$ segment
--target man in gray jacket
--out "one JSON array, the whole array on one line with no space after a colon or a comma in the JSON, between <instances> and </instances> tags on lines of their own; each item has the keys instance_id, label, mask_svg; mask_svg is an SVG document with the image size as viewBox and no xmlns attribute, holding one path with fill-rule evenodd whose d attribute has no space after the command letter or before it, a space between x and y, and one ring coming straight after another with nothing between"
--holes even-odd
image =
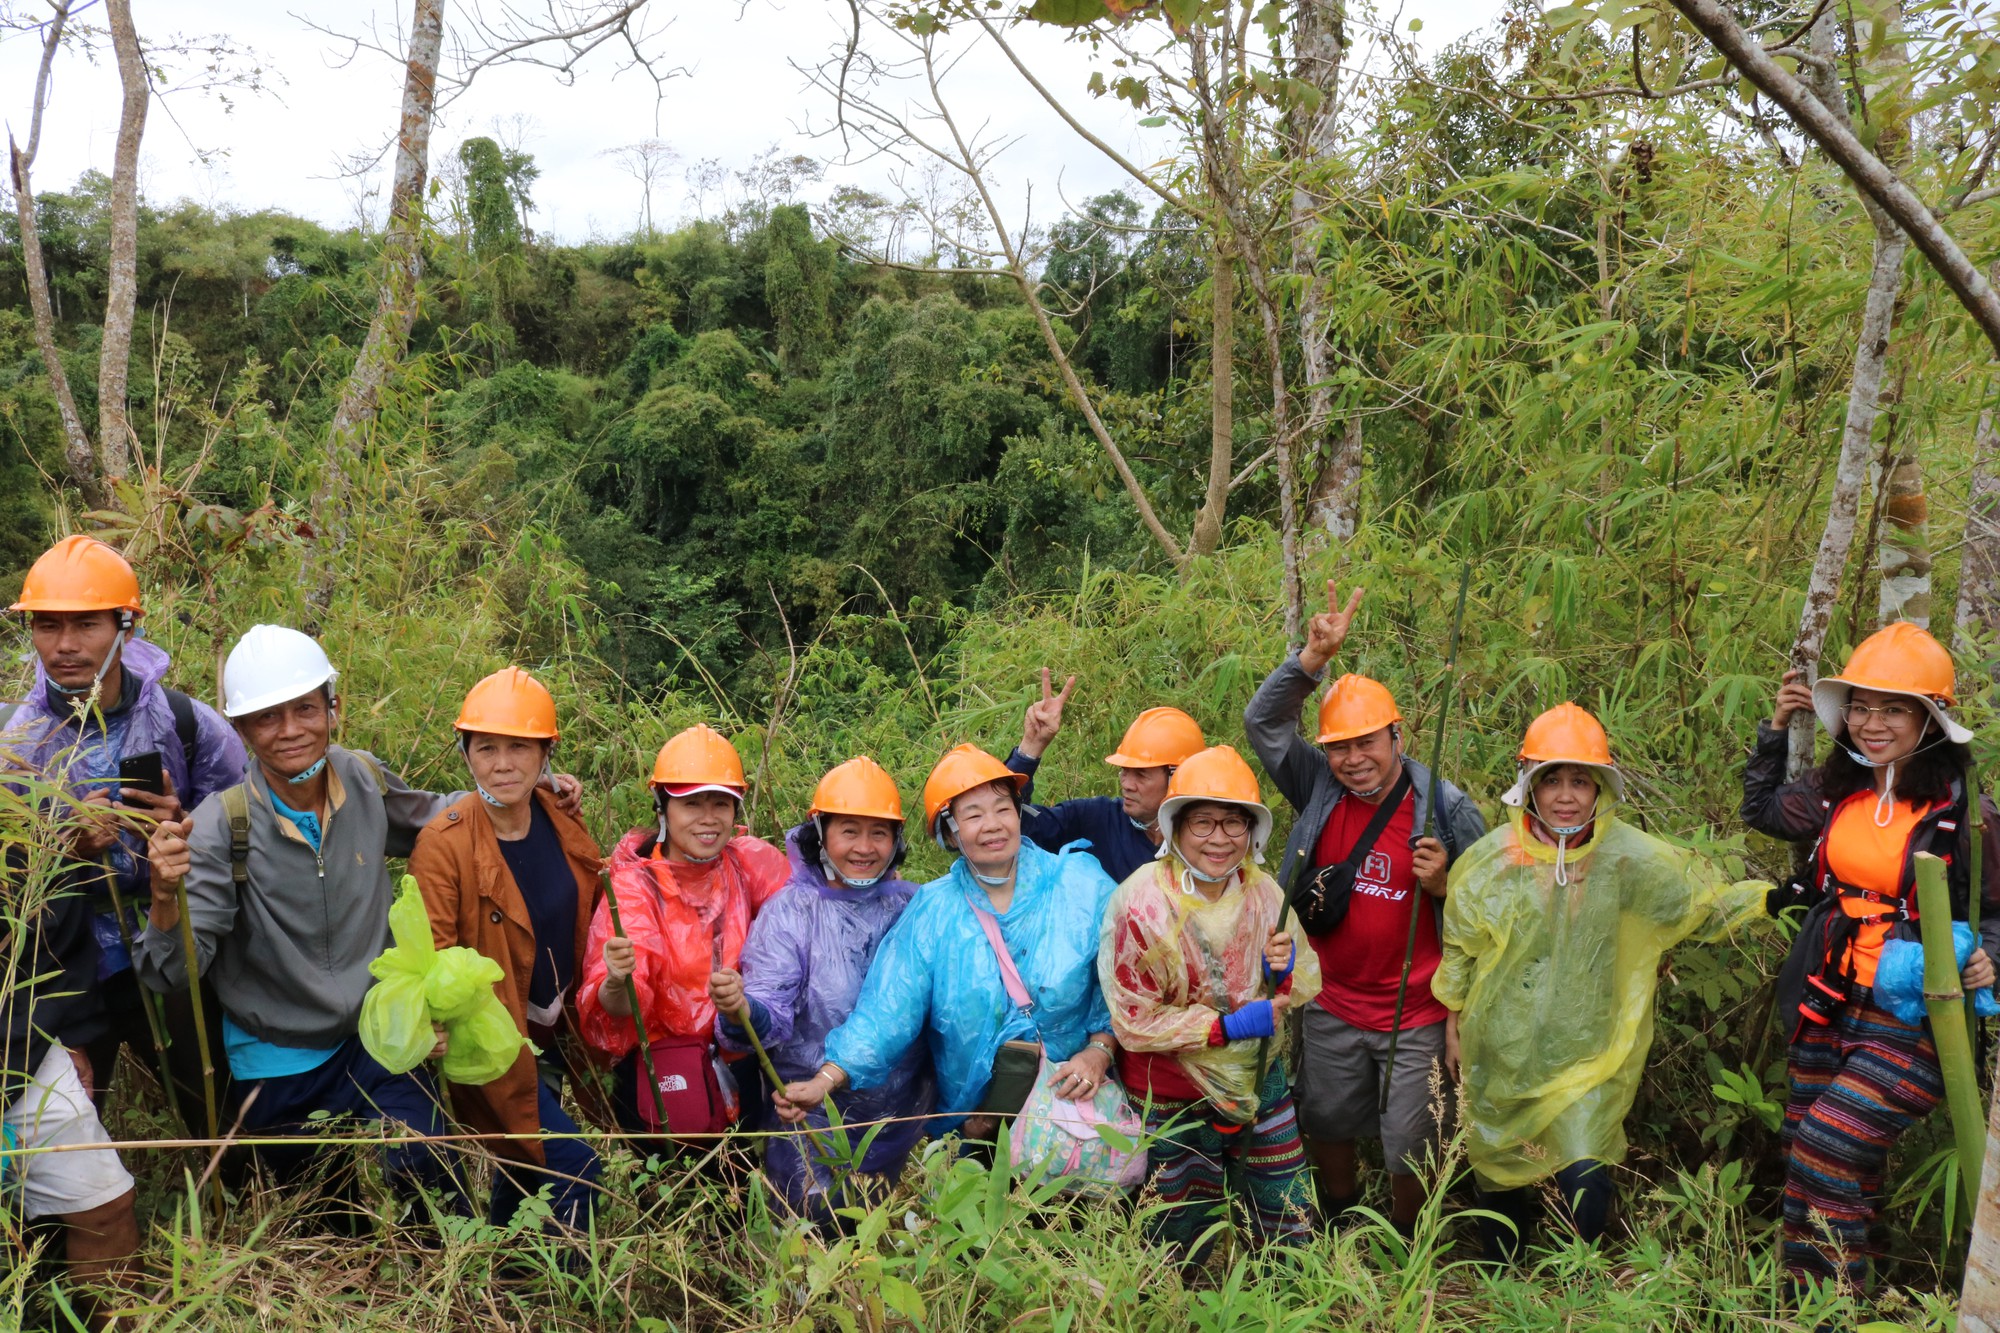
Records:
<instances>
[{"instance_id":1,"label":"man in gray jacket","mask_svg":"<svg viewBox=\"0 0 2000 1333\"><path fill-rule=\"evenodd\" d=\"M389 945L388 912L394 895L385 862L410 854L420 829L460 797L413 790L371 755L332 744L335 671L317 642L294 630L259 624L238 641L224 667L224 712L240 732L253 758L245 782L207 798L189 818L159 823L149 845L154 885L147 927L135 945L135 965L144 984L163 992L188 986L175 885L184 880L200 969L221 1001L224 1046L244 1127L255 1134L304 1132L319 1114L396 1121L423 1135L446 1130L434 1080L427 1068L393 1076L365 1052L357 1034L362 1001L373 980L368 965ZM403 1193L414 1183L438 1193L446 1207L463 1212L464 1198L443 1156L425 1145L393 1147L386 1155L386 1174ZM311 1143L292 1149L261 1149L258 1156L282 1179L295 1177L316 1155Z\"/></svg>"},{"instance_id":2,"label":"man in gray jacket","mask_svg":"<svg viewBox=\"0 0 2000 1333\"><path fill-rule=\"evenodd\" d=\"M1336 1220L1360 1201L1356 1140L1379 1136L1390 1177L1392 1221L1406 1230L1415 1223L1426 1193L1417 1171L1440 1141L1432 1081L1442 1076L1446 1011L1433 999L1429 982L1441 959L1441 913L1449 865L1486 831L1483 819L1469 798L1453 784L1440 783L1439 838L1429 836L1432 775L1426 766L1402 754L1402 717L1389 690L1374 680L1350 674L1333 683L1319 709L1318 747L1299 734L1300 711L1344 641L1364 593L1357 587L1343 609L1329 580L1327 611L1311 618L1305 646L1270 673L1244 712L1247 737L1276 786L1297 814L1278 875L1288 887L1296 874L1312 877L1299 896L1300 922L1320 959L1324 985L1317 1002L1303 1009L1304 1047L1297 1094L1301 1127L1320 1173L1326 1216ZM1412 913L1416 914L1416 944L1397 1022ZM1386 1114L1377 1114L1383 1078L1391 1091ZM1396 1032L1393 1075L1388 1068L1392 1032Z\"/></svg>"}]
</instances>

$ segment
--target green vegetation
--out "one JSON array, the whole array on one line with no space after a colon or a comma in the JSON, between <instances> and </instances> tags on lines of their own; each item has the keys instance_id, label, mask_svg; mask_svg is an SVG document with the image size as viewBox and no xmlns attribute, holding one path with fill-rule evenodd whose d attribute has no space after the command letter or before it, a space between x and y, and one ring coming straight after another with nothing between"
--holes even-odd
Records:
<instances>
[{"instance_id":1,"label":"green vegetation","mask_svg":"<svg viewBox=\"0 0 2000 1333\"><path fill-rule=\"evenodd\" d=\"M749 761L753 828L770 837L797 818L819 773L857 751L877 756L912 800L939 751L966 738L1004 753L1041 665L1080 677L1067 728L1038 780L1045 798L1110 790L1099 757L1140 707L1172 702L1239 746L1241 704L1284 649L1274 469L1258 466L1230 496L1228 542L1180 574L1165 564L1059 381L1028 312L1002 279L863 263L800 204L759 205L613 244L550 245L526 228L533 162L477 139L459 150L464 183L434 200L421 318L370 440L346 567L320 628L341 676L343 739L438 789L462 780L449 724L465 687L509 661L550 683L563 714L558 766L582 776L600 841L644 819L643 772L664 737L698 719L722 725ZM1572 697L1607 723L1642 824L1766 877L1788 870L1790 850L1744 835L1734 816L1741 756L1790 646L1825 505L1870 246L1856 204L1824 162L1777 161L1705 111L1661 106L1638 132L1601 104L1509 101L1530 79L1594 79L1618 53L1555 72L1557 36L1520 15L1366 103L1370 131L1340 171L1367 188L1327 217L1316 262L1333 289L1339 409L1362 417L1369 462L1360 534L1304 557L1308 602L1327 578L1372 589L1345 665L1391 684L1422 752L1457 570L1470 560L1473 592L1446 771L1495 815L1525 720ZM1769 1015L1773 949L1682 948L1661 983L1659 1034L1633 1121L1622 1240L1602 1254L1557 1246L1513 1274L1468 1267L1463 1197L1442 1198L1412 1244L1364 1227L1294 1256L1227 1260L1211 1286L1186 1288L1109 1208L1046 1211L968 1167L932 1160L845 1242L824 1250L764 1226L759 1196L616 1157L613 1202L581 1272L523 1238L468 1226L436 1253L323 1236L298 1197L244 1199L217 1231L190 1210L193 1152L138 1155L160 1293L146 1327L424 1329L519 1321L538 1328L1503 1329L1812 1327L1782 1304L1773 1251L1783 1039ZM148 632L176 655L176 685L211 697L219 654L254 620L298 621L327 421L374 304L374 238L272 213L224 214L188 203L142 209L132 409L149 462L112 515L84 517L58 488L61 429L31 337L13 219L0 220L0 586L69 526L113 528L149 590ZM1062 335L1167 527L1189 531L1208 462L1207 253L1184 218L1113 193L1057 229L1045 277L1075 300ZM1963 513L1978 405L1992 400L1983 351L1914 259L1885 433L1922 438L1933 512ZM1950 1127L1940 1113L1901 1144L1880 1319L1944 1328L1961 1255L1943 1239ZM71 381L90 419L110 184L96 175L36 199ZM1875 517L1849 569L1827 656L1873 628ZM1993 646L1959 639L1963 711L1991 761ZM1238 320L1238 458L1269 442L1249 317ZM143 1102L120 1111L123 1137L168 1136L163 1114ZM34 1305L31 1267L0 1280L0 1312ZM1968 248L2000 244L1992 209L1961 220ZM849 198L842 225L865 232L887 206ZM1933 572L1941 593L1956 579L1955 523ZM500 1259L526 1254L536 1274L491 1282ZM1848 1327L1864 1307L1845 1294L1825 1314ZM916 847L916 878L943 868L936 848Z\"/></svg>"}]
</instances>

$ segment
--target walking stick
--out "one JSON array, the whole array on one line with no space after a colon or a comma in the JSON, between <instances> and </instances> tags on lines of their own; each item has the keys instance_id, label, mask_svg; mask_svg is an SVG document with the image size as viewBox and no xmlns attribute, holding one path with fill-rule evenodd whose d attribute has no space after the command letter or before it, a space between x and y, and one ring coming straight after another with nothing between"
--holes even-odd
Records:
<instances>
[{"instance_id":1,"label":"walking stick","mask_svg":"<svg viewBox=\"0 0 2000 1333\"><path fill-rule=\"evenodd\" d=\"M1975 950L1983 947L1980 937L1980 928L1983 887L1982 860L1983 853L1982 796L1976 763L1968 761L1966 772L1969 841L1968 856L1969 883L1968 900L1968 920ZM1981 1058L1980 1022L1969 994L1965 1004L1966 1021L1976 1066L1984 1064Z\"/></svg>"},{"instance_id":2,"label":"walking stick","mask_svg":"<svg viewBox=\"0 0 2000 1333\"><path fill-rule=\"evenodd\" d=\"M651 1094L659 1129L663 1132L671 1132L652 1056L633 976L629 974L623 980L623 985L633 1017L641 1061ZM606 899L614 935L622 939L626 938L610 876L607 872L604 878Z\"/></svg>"},{"instance_id":3,"label":"walking stick","mask_svg":"<svg viewBox=\"0 0 2000 1333\"><path fill-rule=\"evenodd\" d=\"M179 917L179 931L202 1072L206 1132L210 1140L218 1140L220 1135L213 1060L201 990L197 945L183 876L172 881ZM219 1216L223 1207L222 1185L219 1176L211 1179L214 1205Z\"/></svg>"},{"instance_id":4,"label":"walking stick","mask_svg":"<svg viewBox=\"0 0 2000 1333\"><path fill-rule=\"evenodd\" d=\"M1431 779L1426 829L1412 835L1413 844L1424 832L1439 830L1442 781L1438 771L1442 762L1446 725L1455 690L1456 666L1463 616L1469 588L1470 560L1462 565L1461 577L1449 639L1445 668L1444 693L1438 715L1431 762ZM1420 911L1427 910L1421 885L1413 885L1410 919L1385 1068L1378 1100L1378 1117L1387 1113L1394 1064L1413 960Z\"/></svg>"},{"instance_id":5,"label":"walking stick","mask_svg":"<svg viewBox=\"0 0 2000 1333\"><path fill-rule=\"evenodd\" d=\"M164 1093L170 1113L192 1137L193 1126L182 1113L166 1050L167 1043L161 1016L156 1006L156 997L147 987L139 986L138 990L159 1067ZM107 869L105 879L114 910L121 940L130 959L134 953L134 943L123 900L117 889L115 876Z\"/></svg>"},{"instance_id":6,"label":"walking stick","mask_svg":"<svg viewBox=\"0 0 2000 1333\"><path fill-rule=\"evenodd\" d=\"M770 1083L773 1091L782 1091L786 1084L778 1074L755 1028L746 998L737 1011L726 1015L734 1023L746 1032L755 1058L763 1075ZM712 936L712 971L719 972L723 967L723 943L719 932Z\"/></svg>"}]
</instances>

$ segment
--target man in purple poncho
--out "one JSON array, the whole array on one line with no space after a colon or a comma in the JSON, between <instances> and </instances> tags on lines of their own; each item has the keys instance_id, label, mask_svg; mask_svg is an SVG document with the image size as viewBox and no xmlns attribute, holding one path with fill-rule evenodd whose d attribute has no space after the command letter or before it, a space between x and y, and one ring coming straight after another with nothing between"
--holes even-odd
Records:
<instances>
[{"instance_id":1,"label":"man in purple poncho","mask_svg":"<svg viewBox=\"0 0 2000 1333\"><path fill-rule=\"evenodd\" d=\"M809 1079L822 1065L824 1039L851 1013L877 946L902 913L918 886L894 876L905 852L901 804L894 782L873 760L858 756L822 777L806 822L791 830L786 840L792 871L789 881L758 913L742 951L741 972L722 970L711 979L719 1043L736 1052L749 1049L749 1035L741 1025L747 1014L779 1075L789 1080ZM886 1185L898 1178L936 1100L924 1046L915 1042L889 1078L864 1090L852 1090L834 1099L844 1123L863 1127L833 1134L824 1109L815 1109L805 1129L769 1138L763 1168L771 1186L791 1211L830 1231L843 1202L843 1177L856 1170ZM852 1157L870 1122L887 1120L857 1164ZM767 1105L750 1124L759 1130L785 1128Z\"/></svg>"},{"instance_id":2,"label":"man in purple poncho","mask_svg":"<svg viewBox=\"0 0 2000 1333\"><path fill-rule=\"evenodd\" d=\"M25 770L68 789L95 817L78 834L71 850L80 864L76 889L89 897L96 994L56 1036L78 1056L95 1102L102 1108L123 1044L150 1068L155 1059L143 995L132 972L128 944L151 891L143 822L117 816L117 810L168 820L242 779L246 760L241 738L212 708L164 685L170 662L166 652L138 634L143 613L136 576L120 554L94 537L67 537L36 561L12 610L26 617L36 657L34 687L0 734L0 767ZM200 1097L190 1014L170 1002L169 1025L187 1027L186 1040L175 1042L175 1078L185 1096ZM120 786L120 761L157 753L165 781L159 794ZM113 909L114 899L127 909L122 927Z\"/></svg>"}]
</instances>

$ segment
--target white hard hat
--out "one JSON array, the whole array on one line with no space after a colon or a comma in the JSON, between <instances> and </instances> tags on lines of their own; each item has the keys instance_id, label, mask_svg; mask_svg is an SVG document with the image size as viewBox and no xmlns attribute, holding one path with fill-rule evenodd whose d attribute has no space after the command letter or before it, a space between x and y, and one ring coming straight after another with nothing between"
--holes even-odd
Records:
<instances>
[{"instance_id":1,"label":"white hard hat","mask_svg":"<svg viewBox=\"0 0 2000 1333\"><path fill-rule=\"evenodd\" d=\"M306 634L284 627L259 623L248 630L230 652L223 669L223 715L235 720L307 695L332 682L338 676L320 645Z\"/></svg>"}]
</instances>

